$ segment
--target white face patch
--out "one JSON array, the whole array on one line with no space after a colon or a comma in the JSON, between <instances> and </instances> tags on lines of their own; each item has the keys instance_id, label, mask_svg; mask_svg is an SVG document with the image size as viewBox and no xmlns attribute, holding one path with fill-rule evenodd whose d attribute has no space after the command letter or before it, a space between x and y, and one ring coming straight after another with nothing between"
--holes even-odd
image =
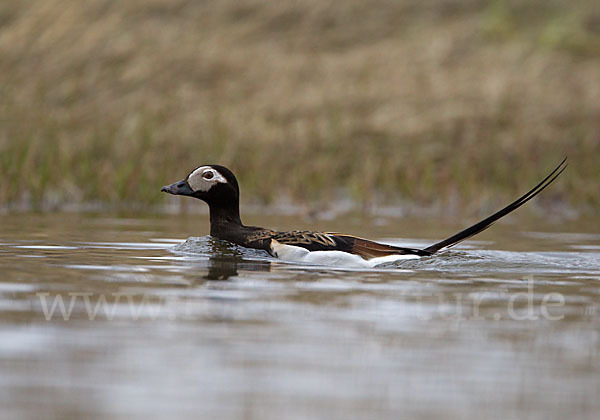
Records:
<instances>
[{"instance_id":1,"label":"white face patch","mask_svg":"<svg viewBox=\"0 0 600 420\"><path fill-rule=\"evenodd\" d=\"M193 191L201 191L206 192L211 188L218 183L227 183L226 178L216 170L209 166L202 166L193 171L188 177L187 181Z\"/></svg>"}]
</instances>

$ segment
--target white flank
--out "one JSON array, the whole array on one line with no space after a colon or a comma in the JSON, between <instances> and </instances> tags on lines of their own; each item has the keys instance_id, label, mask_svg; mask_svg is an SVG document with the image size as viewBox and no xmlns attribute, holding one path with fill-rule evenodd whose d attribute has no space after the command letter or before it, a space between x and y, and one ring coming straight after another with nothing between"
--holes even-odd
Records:
<instances>
[{"instance_id":1,"label":"white flank","mask_svg":"<svg viewBox=\"0 0 600 420\"><path fill-rule=\"evenodd\" d=\"M271 242L272 253L280 259L287 262L296 262L305 264L335 266L337 267L372 268L380 264L404 260L421 258L416 255L390 255L366 260L357 255L341 251L310 251L304 248L296 246L282 244L273 239Z\"/></svg>"}]
</instances>

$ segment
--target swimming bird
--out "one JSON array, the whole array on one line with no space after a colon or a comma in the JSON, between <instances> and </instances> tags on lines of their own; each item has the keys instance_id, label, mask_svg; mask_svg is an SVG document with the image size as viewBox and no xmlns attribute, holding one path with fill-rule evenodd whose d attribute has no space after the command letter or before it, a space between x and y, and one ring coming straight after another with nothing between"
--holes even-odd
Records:
<instances>
[{"instance_id":1,"label":"swimming bird","mask_svg":"<svg viewBox=\"0 0 600 420\"><path fill-rule=\"evenodd\" d=\"M240 216L239 205L240 189L235 175L226 167L218 165L203 165L191 171L185 179L163 187L160 191L175 195L189 196L202 200L208 204L210 215L210 236L245 247L265 250L273 256L281 259L314 263L327 262L331 264L351 262L364 266L373 266L380 263L405 258L415 258L432 255L449 248L486 229L499 219L515 210L533 198L554 181L566 168L566 157L550 174L524 195L495 213L479 222L441 241L421 249L394 246L347 234L298 230L288 231L277 231L260 227L243 225Z\"/></svg>"}]
</instances>

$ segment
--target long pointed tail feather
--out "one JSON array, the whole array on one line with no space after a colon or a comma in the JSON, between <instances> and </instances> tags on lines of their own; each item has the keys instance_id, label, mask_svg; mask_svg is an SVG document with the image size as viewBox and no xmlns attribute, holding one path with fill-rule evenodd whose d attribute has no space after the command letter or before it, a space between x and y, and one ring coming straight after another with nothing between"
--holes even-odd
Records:
<instances>
[{"instance_id":1,"label":"long pointed tail feather","mask_svg":"<svg viewBox=\"0 0 600 420\"><path fill-rule=\"evenodd\" d=\"M433 254L443 249L451 247L483 231L488 228L494 223L501 218L515 210L537 195L549 185L564 171L567 166L566 161L566 156L561 163L545 178L541 182L528 192L521 197L497 212L472 226L463 230L448 238L422 250Z\"/></svg>"}]
</instances>

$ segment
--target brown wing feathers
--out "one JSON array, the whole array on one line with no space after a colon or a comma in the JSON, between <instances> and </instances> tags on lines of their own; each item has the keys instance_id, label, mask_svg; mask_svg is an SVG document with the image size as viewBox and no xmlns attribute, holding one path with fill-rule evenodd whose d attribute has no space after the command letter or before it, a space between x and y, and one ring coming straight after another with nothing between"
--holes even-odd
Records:
<instances>
[{"instance_id":1,"label":"brown wing feathers","mask_svg":"<svg viewBox=\"0 0 600 420\"><path fill-rule=\"evenodd\" d=\"M379 243L350 235L304 231L294 231L290 232L279 232L271 238L282 244L300 246L313 251L318 251L337 250L359 255L363 258L367 259L391 255L404 255L408 254L425 256L430 254L429 252L417 249L397 247Z\"/></svg>"},{"instance_id":2,"label":"brown wing feathers","mask_svg":"<svg viewBox=\"0 0 600 420\"><path fill-rule=\"evenodd\" d=\"M356 254L366 259L381 257L389 255L415 255L426 256L431 254L426 251L418 249L398 247L380 243L349 235L340 235L336 234L332 237L341 239L343 238L352 244L351 250L349 252Z\"/></svg>"}]
</instances>

